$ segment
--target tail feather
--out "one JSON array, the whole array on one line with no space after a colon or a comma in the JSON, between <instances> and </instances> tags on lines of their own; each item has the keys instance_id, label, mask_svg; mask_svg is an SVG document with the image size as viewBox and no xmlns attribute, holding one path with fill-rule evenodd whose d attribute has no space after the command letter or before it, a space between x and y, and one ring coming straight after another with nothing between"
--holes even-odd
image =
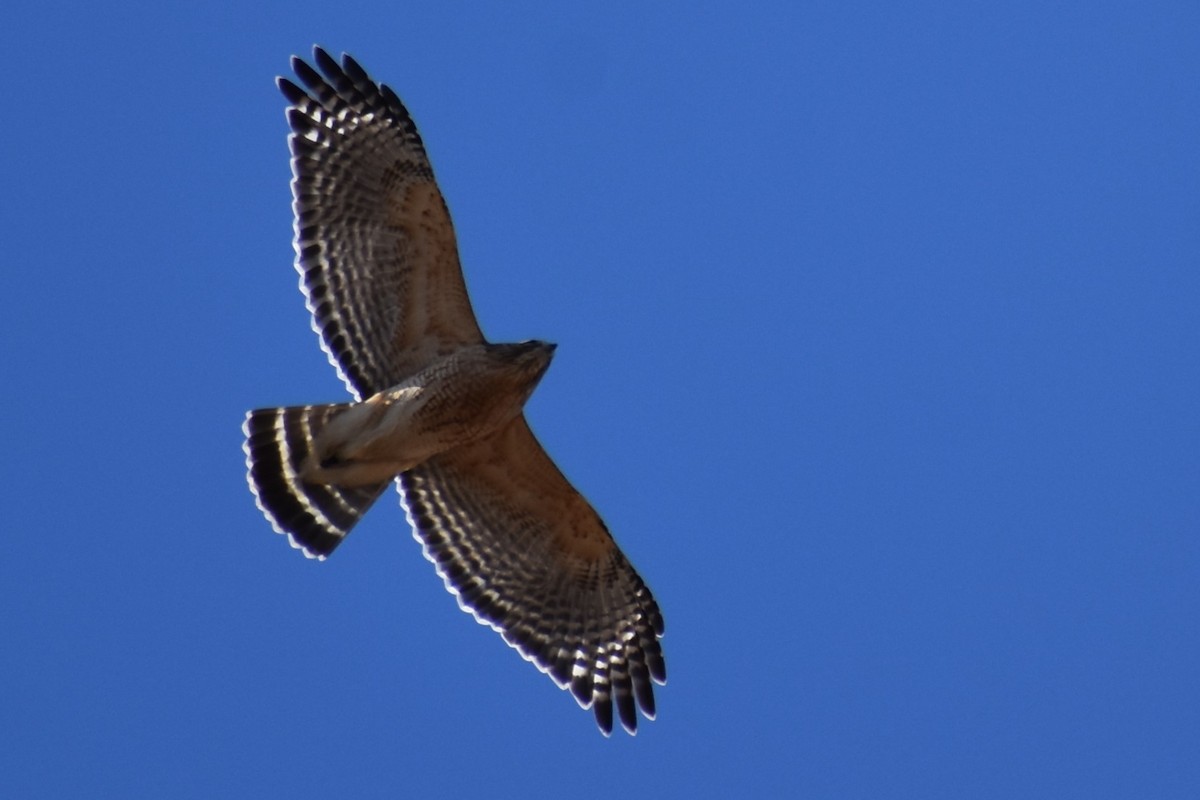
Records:
<instances>
[{"instance_id":1,"label":"tail feather","mask_svg":"<svg viewBox=\"0 0 1200 800\"><path fill-rule=\"evenodd\" d=\"M299 471L306 457L312 450L314 439L329 420L348 407L348 403L261 409L248 412L243 428L248 481L260 509L278 532L288 535L292 545L304 551L307 556L322 559L333 551L381 494L390 481L375 485L350 487L306 483L300 479Z\"/></svg>"}]
</instances>

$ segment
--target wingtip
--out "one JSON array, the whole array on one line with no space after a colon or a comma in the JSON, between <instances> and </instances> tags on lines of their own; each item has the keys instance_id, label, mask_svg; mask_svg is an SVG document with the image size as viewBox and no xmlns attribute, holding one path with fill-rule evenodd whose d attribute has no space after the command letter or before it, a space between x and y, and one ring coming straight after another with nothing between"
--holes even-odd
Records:
<instances>
[{"instance_id":1,"label":"wingtip","mask_svg":"<svg viewBox=\"0 0 1200 800\"><path fill-rule=\"evenodd\" d=\"M342 52L342 70L356 82L370 82L368 74L354 58L348 53Z\"/></svg>"},{"instance_id":2,"label":"wingtip","mask_svg":"<svg viewBox=\"0 0 1200 800\"><path fill-rule=\"evenodd\" d=\"M303 102L307 97L306 93L290 79L279 75L276 79L276 85L285 98L292 106L296 106Z\"/></svg>"},{"instance_id":3,"label":"wingtip","mask_svg":"<svg viewBox=\"0 0 1200 800\"><path fill-rule=\"evenodd\" d=\"M314 44L313 54L314 62L317 66L326 76L331 77L335 76L342 71L336 60L323 48Z\"/></svg>"}]
</instances>

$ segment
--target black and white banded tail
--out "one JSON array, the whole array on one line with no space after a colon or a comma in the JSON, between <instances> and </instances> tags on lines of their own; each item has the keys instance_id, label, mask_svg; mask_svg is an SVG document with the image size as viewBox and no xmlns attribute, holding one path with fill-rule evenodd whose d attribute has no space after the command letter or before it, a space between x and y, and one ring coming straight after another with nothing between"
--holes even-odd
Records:
<instances>
[{"instance_id":1,"label":"black and white banded tail","mask_svg":"<svg viewBox=\"0 0 1200 800\"><path fill-rule=\"evenodd\" d=\"M292 545L304 551L307 556L322 559L333 552L391 481L369 486L346 487L307 483L301 480L300 471L305 459L312 450L314 439L326 424L350 404L322 405L259 409L249 412L243 426L248 482L258 505L277 532L288 535Z\"/></svg>"}]
</instances>

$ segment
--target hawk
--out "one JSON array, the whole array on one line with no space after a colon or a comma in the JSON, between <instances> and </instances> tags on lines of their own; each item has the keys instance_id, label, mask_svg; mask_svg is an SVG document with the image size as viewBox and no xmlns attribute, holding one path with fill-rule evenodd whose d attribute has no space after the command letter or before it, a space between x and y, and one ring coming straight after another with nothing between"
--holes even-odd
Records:
<instances>
[{"instance_id":1,"label":"hawk","mask_svg":"<svg viewBox=\"0 0 1200 800\"><path fill-rule=\"evenodd\" d=\"M259 507L275 529L311 558L327 558L394 479L414 535L459 604L592 711L603 734L612 733L614 709L627 732L636 733L639 709L648 720L655 717L654 683L666 683L660 640L665 627L657 603L590 504L563 476L529 429L522 408L550 363L555 346L541 341L489 344L479 328L465 288L452 223L415 124L393 90L372 80L348 54L339 63L318 46L311 65L295 56L290 63L300 83L280 77L277 84L288 102L296 260L300 284L323 348L353 396L353 402L260 409L248 412L243 428L248 480Z\"/></svg>"}]
</instances>

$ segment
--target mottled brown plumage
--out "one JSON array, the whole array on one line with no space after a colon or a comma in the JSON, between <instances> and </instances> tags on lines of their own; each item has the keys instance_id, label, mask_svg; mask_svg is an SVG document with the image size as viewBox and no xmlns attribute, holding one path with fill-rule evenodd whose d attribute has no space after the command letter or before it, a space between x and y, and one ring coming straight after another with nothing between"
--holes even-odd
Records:
<instances>
[{"instance_id":1,"label":"mottled brown plumage","mask_svg":"<svg viewBox=\"0 0 1200 800\"><path fill-rule=\"evenodd\" d=\"M488 344L479 329L465 289L451 220L414 124L393 91L372 81L349 55L339 63L316 47L314 68L297 58L291 63L303 87L280 78L291 128L296 264L321 344L358 402L250 411L245 426L248 478L258 504L274 527L310 556L323 559L335 549L394 478L415 535L458 602L593 711L603 732L611 732L614 708L625 730L636 732L638 708L649 719L655 715L653 684L666 682L660 641L664 626L657 604L592 507L567 481L534 437L521 410L550 362L553 346L544 343Z\"/></svg>"}]
</instances>

